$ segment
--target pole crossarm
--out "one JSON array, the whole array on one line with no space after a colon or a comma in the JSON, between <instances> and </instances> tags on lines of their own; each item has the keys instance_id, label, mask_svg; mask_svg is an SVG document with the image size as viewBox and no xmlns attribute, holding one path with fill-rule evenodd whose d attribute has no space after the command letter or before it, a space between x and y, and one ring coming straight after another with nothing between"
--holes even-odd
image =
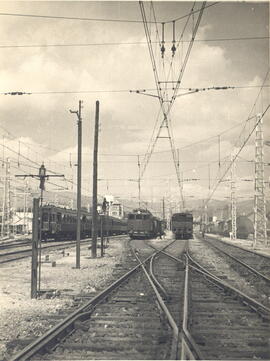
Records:
<instances>
[{"instance_id":1,"label":"pole crossarm","mask_svg":"<svg viewBox=\"0 0 270 361\"><path fill-rule=\"evenodd\" d=\"M143 2L139 1L140 8L146 37L156 86L158 97L163 116L160 122L160 125L155 137L150 140L150 152L147 152L143 160L143 164L141 174L141 179L145 171L155 147L158 138L161 138L160 135L162 128L166 127L168 134L174 164L183 207L184 207L184 200L183 196L179 165L179 158L177 161L176 153L169 115L172 107L177 95L187 63L198 29L206 3L207 2L203 2L194 28L192 32L192 37L187 50L177 81L169 81L168 78L165 82L159 80L157 68L149 29L147 21ZM173 93L171 97L168 96L167 87L162 93L161 82L166 84L170 82L177 85L173 89ZM137 94L144 94L138 91ZM196 92L200 90L195 90L192 92ZM164 33L164 25L162 30ZM149 95L148 93L143 95ZM184 29L185 30L187 22Z\"/></svg>"},{"instance_id":2,"label":"pole crossarm","mask_svg":"<svg viewBox=\"0 0 270 361\"><path fill-rule=\"evenodd\" d=\"M15 177L24 177L22 178L30 177L34 178L34 177L38 178L43 177L47 179L49 179L51 177L65 177L65 175L64 174L54 175L47 175L43 176L32 174L27 174L23 175L15 175Z\"/></svg>"}]
</instances>

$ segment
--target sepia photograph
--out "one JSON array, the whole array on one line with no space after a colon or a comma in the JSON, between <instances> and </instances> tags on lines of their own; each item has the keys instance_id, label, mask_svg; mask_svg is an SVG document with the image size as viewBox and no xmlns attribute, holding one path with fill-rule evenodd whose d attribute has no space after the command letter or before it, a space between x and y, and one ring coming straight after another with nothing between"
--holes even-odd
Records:
<instances>
[{"instance_id":1,"label":"sepia photograph","mask_svg":"<svg viewBox=\"0 0 270 361\"><path fill-rule=\"evenodd\" d=\"M0 0L0 310L0 361L52 360L270 360L270 120L269 1L136 1Z\"/></svg>"}]
</instances>

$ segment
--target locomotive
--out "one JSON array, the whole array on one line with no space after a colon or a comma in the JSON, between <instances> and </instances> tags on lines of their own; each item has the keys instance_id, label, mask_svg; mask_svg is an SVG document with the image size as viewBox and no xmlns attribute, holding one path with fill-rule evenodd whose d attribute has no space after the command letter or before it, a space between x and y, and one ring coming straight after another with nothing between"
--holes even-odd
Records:
<instances>
[{"instance_id":1,"label":"locomotive","mask_svg":"<svg viewBox=\"0 0 270 361\"><path fill-rule=\"evenodd\" d=\"M128 233L131 239L153 238L164 234L164 226L162 221L152 215L152 213L144 209L139 208L134 210L128 214L128 218L127 225Z\"/></svg>"},{"instance_id":2,"label":"locomotive","mask_svg":"<svg viewBox=\"0 0 270 361\"><path fill-rule=\"evenodd\" d=\"M72 239L76 238L76 231L77 211L75 210L58 207L51 205L46 205L42 207L41 237L42 240L52 239L56 240L65 239ZM118 235L127 233L127 224L126 220L123 220L109 216L103 216L102 223L103 234L108 235ZM92 217L89 212L82 210L81 213L81 238L91 237L92 231ZM98 216L98 233L100 236L101 221L100 216Z\"/></svg>"},{"instance_id":3,"label":"locomotive","mask_svg":"<svg viewBox=\"0 0 270 361\"><path fill-rule=\"evenodd\" d=\"M176 239L187 239L192 238L193 234L193 215L190 213L185 212L183 213L176 213L172 215L171 222L171 229L174 234Z\"/></svg>"}]
</instances>

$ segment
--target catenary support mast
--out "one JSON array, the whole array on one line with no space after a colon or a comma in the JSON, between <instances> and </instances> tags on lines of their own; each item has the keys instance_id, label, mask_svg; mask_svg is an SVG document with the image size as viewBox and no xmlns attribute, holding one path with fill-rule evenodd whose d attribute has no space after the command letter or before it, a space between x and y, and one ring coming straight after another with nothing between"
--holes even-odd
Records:
<instances>
[{"instance_id":1,"label":"catenary support mast","mask_svg":"<svg viewBox=\"0 0 270 361\"><path fill-rule=\"evenodd\" d=\"M260 114L256 116L259 121L256 128L255 149L255 183L254 206L254 238L253 247L255 247L258 241L265 243L267 243L266 222L266 208L264 188L265 188L264 181L264 164L263 141L263 127L262 129L263 122Z\"/></svg>"}]
</instances>

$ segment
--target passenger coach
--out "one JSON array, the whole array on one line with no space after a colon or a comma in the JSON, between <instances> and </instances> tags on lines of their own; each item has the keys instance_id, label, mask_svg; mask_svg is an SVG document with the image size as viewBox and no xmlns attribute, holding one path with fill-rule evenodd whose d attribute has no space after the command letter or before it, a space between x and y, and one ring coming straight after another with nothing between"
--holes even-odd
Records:
<instances>
[{"instance_id":1,"label":"passenger coach","mask_svg":"<svg viewBox=\"0 0 270 361\"><path fill-rule=\"evenodd\" d=\"M77 214L76 210L68 209L51 205L46 205L42 207L42 215L41 234L42 240L52 239L56 240L65 239L76 239L77 218ZM120 219L105 215L102 220L103 222L103 234L110 236L111 235L127 234L127 223L125 219ZM92 233L92 216L89 212L82 210L81 215L81 238L91 237ZM98 216L98 235L100 235L101 227L101 219L99 214Z\"/></svg>"}]
</instances>

